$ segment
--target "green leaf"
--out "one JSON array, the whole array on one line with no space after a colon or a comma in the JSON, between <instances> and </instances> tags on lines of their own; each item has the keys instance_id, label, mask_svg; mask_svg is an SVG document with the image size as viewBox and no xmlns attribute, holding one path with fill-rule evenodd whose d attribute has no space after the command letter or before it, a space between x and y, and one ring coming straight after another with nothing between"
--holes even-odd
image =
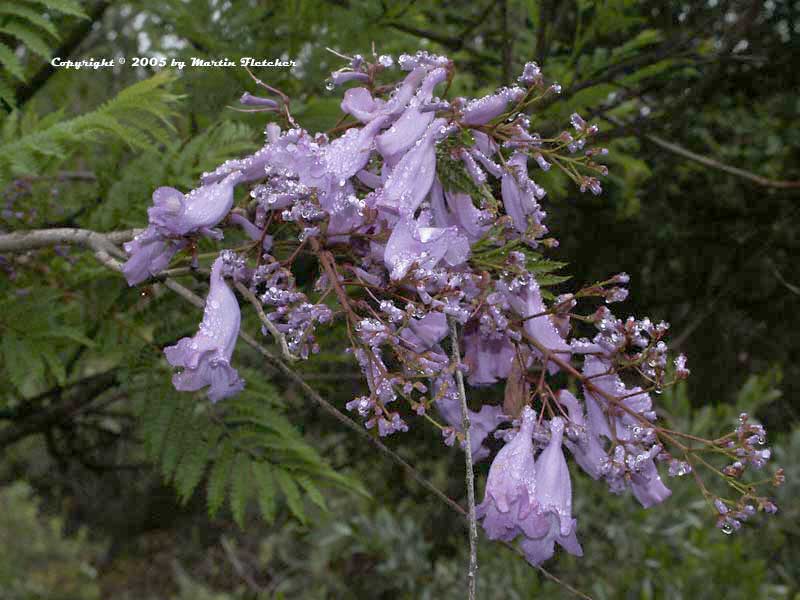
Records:
<instances>
[{"instance_id":1,"label":"green leaf","mask_svg":"<svg viewBox=\"0 0 800 600\"><path fill-rule=\"evenodd\" d=\"M294 479L291 474L282 468L277 468L274 474L280 488L286 498L287 503L293 515L302 523L306 524L306 517L303 506L301 494Z\"/></svg>"},{"instance_id":2,"label":"green leaf","mask_svg":"<svg viewBox=\"0 0 800 600\"><path fill-rule=\"evenodd\" d=\"M51 48L48 42L36 31L21 23L14 22L10 22L5 25L0 26L0 32L14 37L21 41L25 46L46 60L50 58L51 52Z\"/></svg>"},{"instance_id":3,"label":"green leaf","mask_svg":"<svg viewBox=\"0 0 800 600\"><path fill-rule=\"evenodd\" d=\"M86 19L90 18L82 9L80 3L75 0L33 0L33 1L50 9L63 13Z\"/></svg>"},{"instance_id":4,"label":"green leaf","mask_svg":"<svg viewBox=\"0 0 800 600\"><path fill-rule=\"evenodd\" d=\"M253 489L250 484L250 470L251 462L248 457L242 454L238 454L235 460L231 475L231 488L229 500L231 510L234 520L241 529L244 529L247 502Z\"/></svg>"},{"instance_id":5,"label":"green leaf","mask_svg":"<svg viewBox=\"0 0 800 600\"><path fill-rule=\"evenodd\" d=\"M224 502L226 489L230 471L235 455L235 451L232 444L229 440L225 440L222 444L220 452L211 470L207 486L207 499L209 515L214 517Z\"/></svg>"},{"instance_id":6,"label":"green leaf","mask_svg":"<svg viewBox=\"0 0 800 600\"><path fill-rule=\"evenodd\" d=\"M57 353L53 348L47 348L42 350L42 356L47 364L49 371L53 374L59 386L63 386L66 382L66 372L65 367Z\"/></svg>"},{"instance_id":7,"label":"green leaf","mask_svg":"<svg viewBox=\"0 0 800 600\"><path fill-rule=\"evenodd\" d=\"M264 519L268 523L274 522L276 511L276 494L275 483L270 464L266 462L255 462L252 464L253 474L257 484L256 493L258 502L261 513Z\"/></svg>"},{"instance_id":8,"label":"green leaf","mask_svg":"<svg viewBox=\"0 0 800 600\"><path fill-rule=\"evenodd\" d=\"M174 482L182 503L187 503L191 498L197 486L201 481L210 457L210 452L212 445L209 440L203 438L198 436L184 454L175 472Z\"/></svg>"},{"instance_id":9,"label":"green leaf","mask_svg":"<svg viewBox=\"0 0 800 600\"><path fill-rule=\"evenodd\" d=\"M322 511L327 511L327 505L323 495L319 489L310 478L304 476L297 479L297 480L306 492L313 503L317 505Z\"/></svg>"},{"instance_id":10,"label":"green leaf","mask_svg":"<svg viewBox=\"0 0 800 600\"><path fill-rule=\"evenodd\" d=\"M25 81L24 70L19 60L16 56L11 48L0 42L0 64L12 75L16 78L22 81Z\"/></svg>"},{"instance_id":11,"label":"green leaf","mask_svg":"<svg viewBox=\"0 0 800 600\"><path fill-rule=\"evenodd\" d=\"M14 2L4 2L0 4L0 14L11 15L22 19L44 30L57 39L59 38L58 32L54 24L40 13L40 11L35 10L23 4Z\"/></svg>"},{"instance_id":12,"label":"green leaf","mask_svg":"<svg viewBox=\"0 0 800 600\"><path fill-rule=\"evenodd\" d=\"M62 326L57 328L51 329L38 333L36 337L55 339L63 339L70 340L91 348L96 347L96 343L87 337L79 330L75 328L66 326Z\"/></svg>"}]
</instances>

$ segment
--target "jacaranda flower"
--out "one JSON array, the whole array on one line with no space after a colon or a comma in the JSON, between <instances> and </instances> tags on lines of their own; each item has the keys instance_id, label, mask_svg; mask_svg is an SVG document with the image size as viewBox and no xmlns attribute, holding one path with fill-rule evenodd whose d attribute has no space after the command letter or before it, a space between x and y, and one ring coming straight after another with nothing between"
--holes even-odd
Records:
<instances>
[{"instance_id":1,"label":"jacaranda flower","mask_svg":"<svg viewBox=\"0 0 800 600\"><path fill-rule=\"evenodd\" d=\"M244 382L230 363L239 331L241 318L239 305L235 296L223 278L223 260L219 258L213 263L210 281L210 286L203 317L196 336L181 339L176 345L165 348L164 352L168 362L175 367L182 367L182 371L173 375L173 384L178 391L195 391L209 385L207 395L212 402L234 395L243 389Z\"/></svg>"},{"instance_id":2,"label":"jacaranda flower","mask_svg":"<svg viewBox=\"0 0 800 600\"><path fill-rule=\"evenodd\" d=\"M538 565L553 556L556 542L573 555L582 556L583 552L575 534L576 522L571 513L572 494L569 470L562 449L564 426L564 419L555 416L550 422L551 439L537 460L537 471L535 492L536 504L534 511L537 526L541 527L539 535L527 535L520 546L529 562Z\"/></svg>"}]
</instances>

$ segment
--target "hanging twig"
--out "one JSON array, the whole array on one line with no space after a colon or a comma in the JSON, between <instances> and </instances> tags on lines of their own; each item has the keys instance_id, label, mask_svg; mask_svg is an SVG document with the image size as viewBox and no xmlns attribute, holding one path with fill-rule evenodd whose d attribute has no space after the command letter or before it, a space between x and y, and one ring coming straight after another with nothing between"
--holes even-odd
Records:
<instances>
[{"instance_id":1,"label":"hanging twig","mask_svg":"<svg viewBox=\"0 0 800 600\"><path fill-rule=\"evenodd\" d=\"M291 362L299 360L300 358L291 353L285 336L279 331L274 323L267 317L259 300L248 288L238 281L235 284L236 289L253 305L261 322L278 343L283 357Z\"/></svg>"},{"instance_id":2,"label":"hanging twig","mask_svg":"<svg viewBox=\"0 0 800 600\"><path fill-rule=\"evenodd\" d=\"M473 469L470 430L470 424L463 374L460 368L461 360L456 321L450 318L450 336L452 348L452 357L455 367L455 376L459 395L461 402L462 426L464 438L464 446L466 473L466 482L468 506L469 540L469 564L467 576L468 580L468 600L475 600L476 596L477 571L478 567L477 560L477 541L478 537L475 504L474 475Z\"/></svg>"}]
</instances>

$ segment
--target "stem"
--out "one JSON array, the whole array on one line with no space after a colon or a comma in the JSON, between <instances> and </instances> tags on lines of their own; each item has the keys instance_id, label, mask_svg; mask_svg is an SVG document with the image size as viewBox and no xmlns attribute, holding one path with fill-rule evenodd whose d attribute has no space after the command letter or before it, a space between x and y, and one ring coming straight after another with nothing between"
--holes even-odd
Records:
<instances>
[{"instance_id":1,"label":"stem","mask_svg":"<svg viewBox=\"0 0 800 600\"><path fill-rule=\"evenodd\" d=\"M477 571L478 567L477 560L477 541L478 537L475 504L474 477L471 448L470 425L463 374L459 367L461 363L460 350L458 340L456 320L450 318L450 335L452 347L452 357L455 367L455 375L459 396L461 401L462 423L464 438L464 443L468 508L469 535L470 553L467 577L468 583L468 600L475 600L476 596Z\"/></svg>"}]
</instances>

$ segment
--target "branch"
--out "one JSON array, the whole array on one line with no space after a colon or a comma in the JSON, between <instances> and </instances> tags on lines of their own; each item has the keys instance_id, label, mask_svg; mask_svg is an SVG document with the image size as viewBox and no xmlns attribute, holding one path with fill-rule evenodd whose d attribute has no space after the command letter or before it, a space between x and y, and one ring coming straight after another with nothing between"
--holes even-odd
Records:
<instances>
[{"instance_id":1,"label":"branch","mask_svg":"<svg viewBox=\"0 0 800 600\"><path fill-rule=\"evenodd\" d=\"M276 326L267 316L264 311L261 303L255 295L245 286L240 282L235 282L236 289L254 306L259 318L262 323L279 344L283 357L291 362L301 359L297 356L293 355L290 350L285 336L278 330Z\"/></svg>"},{"instance_id":2,"label":"branch","mask_svg":"<svg viewBox=\"0 0 800 600\"><path fill-rule=\"evenodd\" d=\"M478 538L475 502L474 477L472 458L472 451L470 433L470 423L463 376L461 369L461 359L456 321L450 318L450 336L452 347L452 357L455 367L455 376L461 403L462 425L464 436L464 445L468 507L469 541L470 548L469 557L469 566L467 575L468 583L468 600L475 600L476 596L477 571L478 567L477 560L477 542Z\"/></svg>"},{"instance_id":3,"label":"branch","mask_svg":"<svg viewBox=\"0 0 800 600\"><path fill-rule=\"evenodd\" d=\"M716 160L696 153L686 149L679 145L665 140L653 134L636 133L641 137L670 152L697 162L713 169L719 170L750 181L760 186L781 189L795 189L800 188L800 181L775 180L763 177L746 170L722 163ZM605 115L604 118L619 127L627 126L623 122L610 115Z\"/></svg>"},{"instance_id":4,"label":"branch","mask_svg":"<svg viewBox=\"0 0 800 600\"><path fill-rule=\"evenodd\" d=\"M6 427L0 433L0 448L4 448L30 435L43 432L60 423L66 418L71 416L93 402L99 394L111 388L116 383L116 374L112 372L106 372L91 381L86 385L76 389L73 398L66 402L42 411L33 415L18 425Z\"/></svg>"},{"instance_id":5,"label":"branch","mask_svg":"<svg viewBox=\"0 0 800 600\"><path fill-rule=\"evenodd\" d=\"M55 228L50 229L23 231L0 235L0 253L5 252L16 253L59 245L78 245L99 252L106 252L113 255L124 256L115 245L131 239L141 230L132 230L101 233L86 229L66 228Z\"/></svg>"}]
</instances>

